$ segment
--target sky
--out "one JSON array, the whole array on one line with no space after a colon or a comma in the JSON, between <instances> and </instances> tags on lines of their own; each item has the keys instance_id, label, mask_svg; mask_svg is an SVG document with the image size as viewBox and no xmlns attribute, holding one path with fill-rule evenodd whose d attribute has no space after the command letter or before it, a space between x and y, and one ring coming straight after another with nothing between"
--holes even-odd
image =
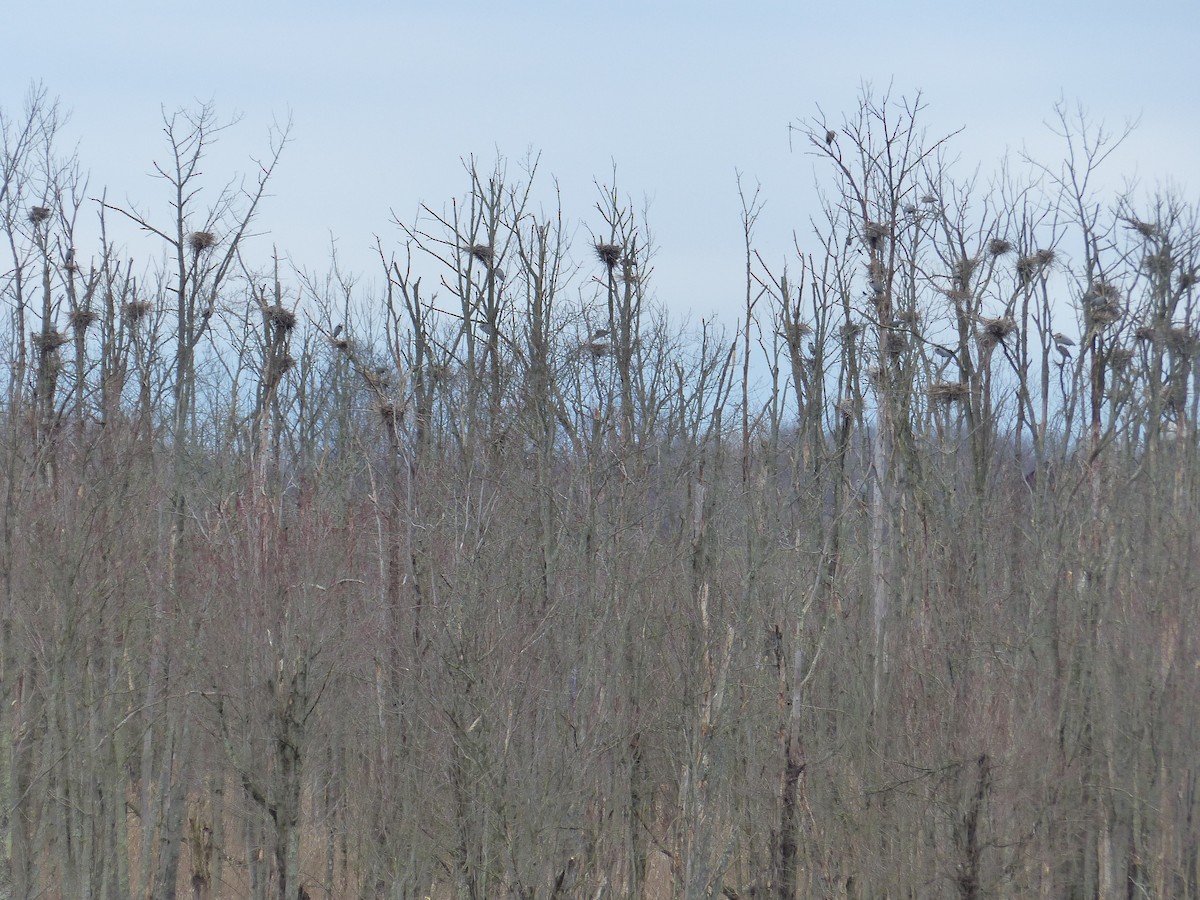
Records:
<instances>
[{"instance_id":1,"label":"sky","mask_svg":"<svg viewBox=\"0 0 1200 900\"><path fill-rule=\"evenodd\" d=\"M765 200L756 238L768 259L782 259L816 213L815 160L789 144L789 126L823 111L833 120L853 110L863 84L925 98L930 135L964 129L953 145L961 174L994 172L1001 157L1025 150L1045 159L1061 158L1061 146L1047 128L1056 100L1080 105L1115 129L1136 118L1141 123L1106 169L1115 180L1136 177L1147 190L1169 183L1190 199L1200 190L1200 102L1195 97L1194 51L1200 35L1200 4L1183 0L976 3L927 0L906 3L694 2L424 2L225 0L89 3L67 0L52 7L21 1L5 12L11 40L0 63L0 108L15 113L32 82L41 82L72 114L66 133L91 175L92 192L165 212L166 194L149 172L164 151L162 112L206 102L239 123L223 134L207 165L214 179L250 169L249 158L265 152L270 124L291 118L293 131L258 223L264 240L307 269L326 267L333 241L343 267L376 278L375 238L396 247L401 237L391 218L411 219L422 201L439 210L468 187L461 161L472 154L488 167L499 153L515 163L537 152L544 186L557 179L566 213L584 246L601 184L611 180L647 218L657 244L654 294L671 312L696 320L714 316L732 325L745 290L737 174Z\"/></svg>"}]
</instances>

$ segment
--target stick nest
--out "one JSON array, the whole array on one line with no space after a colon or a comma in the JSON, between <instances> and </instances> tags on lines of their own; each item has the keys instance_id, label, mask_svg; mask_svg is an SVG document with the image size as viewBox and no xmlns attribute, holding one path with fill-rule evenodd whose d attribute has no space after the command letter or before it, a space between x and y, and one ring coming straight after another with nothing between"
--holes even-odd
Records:
<instances>
[{"instance_id":1,"label":"stick nest","mask_svg":"<svg viewBox=\"0 0 1200 900\"><path fill-rule=\"evenodd\" d=\"M295 313L277 304L268 308L268 317L271 324L277 331L286 332L290 332L297 325L297 319Z\"/></svg>"},{"instance_id":2,"label":"stick nest","mask_svg":"<svg viewBox=\"0 0 1200 900\"><path fill-rule=\"evenodd\" d=\"M1012 242L1002 238L992 238L988 244L988 251L993 257L997 257L1005 255L1011 252L1014 248Z\"/></svg>"},{"instance_id":3,"label":"stick nest","mask_svg":"<svg viewBox=\"0 0 1200 900\"><path fill-rule=\"evenodd\" d=\"M1200 348L1200 336L1188 328L1180 326L1172 328L1167 332L1165 340L1166 345L1175 352L1183 356L1193 356Z\"/></svg>"},{"instance_id":4,"label":"stick nest","mask_svg":"<svg viewBox=\"0 0 1200 900\"><path fill-rule=\"evenodd\" d=\"M1158 252L1147 254L1144 258L1143 263L1148 272L1154 276L1163 280L1168 279L1173 268L1174 261L1169 250L1165 247Z\"/></svg>"},{"instance_id":5,"label":"stick nest","mask_svg":"<svg viewBox=\"0 0 1200 900\"><path fill-rule=\"evenodd\" d=\"M610 271L620 262L623 249L620 245L608 243L596 243L594 247L597 257Z\"/></svg>"},{"instance_id":6,"label":"stick nest","mask_svg":"<svg viewBox=\"0 0 1200 900\"><path fill-rule=\"evenodd\" d=\"M34 206L29 209L28 216L29 220L35 224L39 224L45 222L51 218L51 211L48 207L40 206Z\"/></svg>"},{"instance_id":7,"label":"stick nest","mask_svg":"<svg viewBox=\"0 0 1200 900\"><path fill-rule=\"evenodd\" d=\"M376 410L384 424L392 429L401 423L404 414L404 410L402 405L393 400L387 399L380 399L376 405Z\"/></svg>"},{"instance_id":8,"label":"stick nest","mask_svg":"<svg viewBox=\"0 0 1200 900\"><path fill-rule=\"evenodd\" d=\"M143 318L148 315L152 308L150 303L146 301L130 301L124 305L123 312L126 318L135 322Z\"/></svg>"},{"instance_id":9,"label":"stick nest","mask_svg":"<svg viewBox=\"0 0 1200 900\"><path fill-rule=\"evenodd\" d=\"M1116 286L1106 281L1095 281L1089 287L1084 296L1084 301L1087 305L1091 320L1096 326L1105 327L1115 322L1121 318L1124 312L1120 302L1120 293Z\"/></svg>"},{"instance_id":10,"label":"stick nest","mask_svg":"<svg viewBox=\"0 0 1200 900\"><path fill-rule=\"evenodd\" d=\"M71 324L76 330L85 331L97 321L98 317L95 311L84 308L73 311L70 315L70 320Z\"/></svg>"},{"instance_id":11,"label":"stick nest","mask_svg":"<svg viewBox=\"0 0 1200 900\"><path fill-rule=\"evenodd\" d=\"M218 241L214 233L207 231L197 231L191 233L187 239L188 245L194 253L198 254L215 246Z\"/></svg>"},{"instance_id":12,"label":"stick nest","mask_svg":"<svg viewBox=\"0 0 1200 900\"><path fill-rule=\"evenodd\" d=\"M965 401L969 395L969 388L967 384L960 382L952 382L942 381L931 384L927 390L930 400L948 404Z\"/></svg>"},{"instance_id":13,"label":"stick nest","mask_svg":"<svg viewBox=\"0 0 1200 900\"><path fill-rule=\"evenodd\" d=\"M865 223L863 231L864 239L870 248L874 249L890 235L891 222L873 222L869 221Z\"/></svg>"},{"instance_id":14,"label":"stick nest","mask_svg":"<svg viewBox=\"0 0 1200 900\"><path fill-rule=\"evenodd\" d=\"M982 327L981 343L989 347L993 347L1003 341L1016 332L1017 328L1016 321L1011 317L983 318L979 321Z\"/></svg>"},{"instance_id":15,"label":"stick nest","mask_svg":"<svg viewBox=\"0 0 1200 900\"><path fill-rule=\"evenodd\" d=\"M481 244L472 244L468 249L469 254L478 261L488 266L493 264L495 257L495 252L493 247L489 244Z\"/></svg>"},{"instance_id":16,"label":"stick nest","mask_svg":"<svg viewBox=\"0 0 1200 900\"><path fill-rule=\"evenodd\" d=\"M952 273L956 288L964 290L969 290L971 280L979 264L979 260L974 257L963 257L954 261L952 268Z\"/></svg>"},{"instance_id":17,"label":"stick nest","mask_svg":"<svg viewBox=\"0 0 1200 900\"><path fill-rule=\"evenodd\" d=\"M69 341L66 335L54 329L47 329L42 332L32 334L31 339L33 344L41 353L46 354L53 353Z\"/></svg>"},{"instance_id":18,"label":"stick nest","mask_svg":"<svg viewBox=\"0 0 1200 900\"><path fill-rule=\"evenodd\" d=\"M1142 221L1134 217L1126 220L1129 227L1135 231L1144 238L1149 239L1156 238L1159 234L1159 229L1155 224Z\"/></svg>"},{"instance_id":19,"label":"stick nest","mask_svg":"<svg viewBox=\"0 0 1200 900\"><path fill-rule=\"evenodd\" d=\"M1019 258L1016 263L1016 271L1019 279L1022 283L1026 282L1043 269L1053 263L1056 254L1053 250L1043 249Z\"/></svg>"},{"instance_id":20,"label":"stick nest","mask_svg":"<svg viewBox=\"0 0 1200 900\"><path fill-rule=\"evenodd\" d=\"M800 346L802 339L812 333L811 327L804 322L794 321L784 323L779 333L791 347L796 348Z\"/></svg>"}]
</instances>

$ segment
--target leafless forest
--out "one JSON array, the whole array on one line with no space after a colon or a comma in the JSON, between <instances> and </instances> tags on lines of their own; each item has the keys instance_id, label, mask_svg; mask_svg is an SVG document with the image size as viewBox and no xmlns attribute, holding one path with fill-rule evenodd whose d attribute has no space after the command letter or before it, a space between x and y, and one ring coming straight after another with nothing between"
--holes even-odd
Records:
<instances>
[{"instance_id":1,"label":"leafless forest","mask_svg":"<svg viewBox=\"0 0 1200 900\"><path fill-rule=\"evenodd\" d=\"M269 182L288 135L272 134L239 174L203 171L222 122L209 107L167 113L136 208L93 185L63 137L60 107L36 88L25 108L2 112L3 311L0 506L2 896L87 898L772 898L1200 898L1200 636L1185 625L1197 600L1200 223L1196 205L1167 190L1102 191L1105 158L1123 135L1059 107L1060 158L958 179L950 167L956 137L927 133L918 101L865 92L857 109L794 124L797 178L816 165L825 203L798 214L791 258L769 260L755 250L761 197L743 189L744 304L736 321L680 325L664 314L648 224L615 183L596 187L592 207L569 211L537 199L554 182L528 165L466 161L460 194L379 226L378 272L350 276L329 262L273 259Z\"/></svg>"}]
</instances>

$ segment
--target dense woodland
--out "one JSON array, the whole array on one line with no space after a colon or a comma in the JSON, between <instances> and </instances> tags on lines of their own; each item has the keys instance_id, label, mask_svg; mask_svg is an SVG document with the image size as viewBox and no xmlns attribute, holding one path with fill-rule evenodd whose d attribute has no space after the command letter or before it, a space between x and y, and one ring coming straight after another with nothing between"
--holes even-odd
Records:
<instances>
[{"instance_id":1,"label":"dense woodland","mask_svg":"<svg viewBox=\"0 0 1200 900\"><path fill-rule=\"evenodd\" d=\"M378 272L350 275L325 262L272 258L268 185L288 136L275 133L243 176L200 173L222 123L210 107L169 113L140 206L121 205L86 180L84 163L63 146L61 109L39 89L22 109L2 112L3 406L0 416L0 757L4 896L124 898L767 898L1200 897L1200 637L1186 625L1198 598L1198 207L1169 191L1101 191L1104 159L1121 138L1068 107L1058 109L1062 157L959 180L950 166L955 139L926 133L919 101L865 92L857 109L794 124L798 178L815 163L825 203L800 215L792 257L769 260L755 250L760 196L743 191L745 302L737 321L680 325L664 314L648 224L615 183L598 188L593 208L569 211L534 200L548 180L531 165L466 160L461 194L379 227Z\"/></svg>"}]
</instances>

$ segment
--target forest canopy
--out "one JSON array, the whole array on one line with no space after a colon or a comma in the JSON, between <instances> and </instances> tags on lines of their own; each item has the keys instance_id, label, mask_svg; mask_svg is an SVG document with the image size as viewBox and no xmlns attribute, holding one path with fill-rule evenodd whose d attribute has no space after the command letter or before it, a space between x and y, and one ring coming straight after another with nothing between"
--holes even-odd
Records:
<instances>
[{"instance_id":1,"label":"forest canopy","mask_svg":"<svg viewBox=\"0 0 1200 900\"><path fill-rule=\"evenodd\" d=\"M1122 136L1061 105L1062 160L960 180L949 167L956 135L929 135L922 100L864 91L856 109L793 123L798 168L815 163L824 200L798 223L795 253L773 260L758 250L759 191L741 193L745 300L735 321L678 326L660 305L649 225L615 183L602 184L587 211L532 202L539 165L465 160L462 192L381 225L373 279L328 261L280 259L259 236L288 130L274 131L247 171L214 184L203 163L224 122L207 105L165 113L150 196L134 206L88 182L83 160L62 146L60 106L38 88L22 110L0 110L0 214L4 230L0 546L4 896L193 897L767 897L1200 896L1199 648L1186 616L1196 597L1199 231L1196 204L1173 193L1104 192L1097 173ZM130 235L155 249L133 259Z\"/></svg>"}]
</instances>

